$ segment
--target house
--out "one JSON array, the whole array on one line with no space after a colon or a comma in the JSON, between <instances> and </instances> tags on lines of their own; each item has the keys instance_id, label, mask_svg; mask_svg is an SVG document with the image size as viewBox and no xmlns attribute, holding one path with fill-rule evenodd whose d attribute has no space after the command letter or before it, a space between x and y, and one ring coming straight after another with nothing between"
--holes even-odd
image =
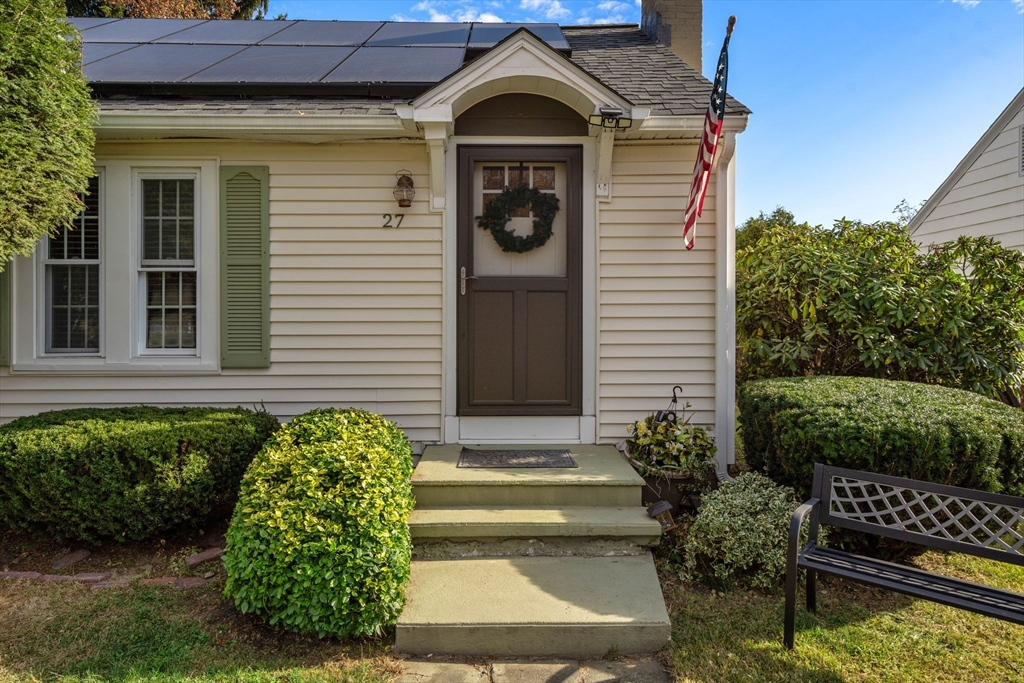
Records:
<instances>
[{"instance_id":1,"label":"house","mask_svg":"<svg viewBox=\"0 0 1024 683\"><path fill-rule=\"evenodd\" d=\"M962 235L991 237L1007 248L1024 250L1024 88L1013 99L959 164L928 200L909 223L908 229L915 240L924 245L952 240Z\"/></svg>"},{"instance_id":2,"label":"house","mask_svg":"<svg viewBox=\"0 0 1024 683\"><path fill-rule=\"evenodd\" d=\"M682 217L711 86L700 74L700 1L645 2L644 27L372 22L71 19L83 38L83 68L99 103L95 179L76 229L60 231L6 269L0 313L0 421L63 407L133 404L263 405L283 420L318 406L358 406L390 417L417 443L613 443L625 437L627 424L663 407L679 384L698 424L714 425L723 471L732 456L734 424L734 180L736 136L747 126L748 109L731 99L693 251L682 248ZM507 187L521 182L559 199L549 242L526 253L505 253L474 218ZM507 227L522 236L533 230L529 211L520 207Z\"/></svg>"},{"instance_id":3,"label":"house","mask_svg":"<svg viewBox=\"0 0 1024 683\"><path fill-rule=\"evenodd\" d=\"M716 431L720 473L732 459L734 431L734 212L736 136L746 127L748 110L731 99L692 252L683 248L683 215L712 85L701 76L701 0L644 0L643 27L304 21L71 20L83 35L83 67L99 104L95 177L81 217L5 268L0 284L0 421L63 407L135 404L263 405L283 420L316 407L361 407L392 418L424 450L412 482L417 504L408 525L419 551L440 541L493 543L488 550L413 562L406 606L396 628L396 648L407 653L586 657L658 650L672 632L650 552L663 527L640 506L643 481L610 444L625 437L628 424L666 406L678 384L698 423ZM563 444L565 448L526 449L540 467L460 469L461 444ZM489 208L499 216L486 231L477 226Z\"/></svg>"}]
</instances>

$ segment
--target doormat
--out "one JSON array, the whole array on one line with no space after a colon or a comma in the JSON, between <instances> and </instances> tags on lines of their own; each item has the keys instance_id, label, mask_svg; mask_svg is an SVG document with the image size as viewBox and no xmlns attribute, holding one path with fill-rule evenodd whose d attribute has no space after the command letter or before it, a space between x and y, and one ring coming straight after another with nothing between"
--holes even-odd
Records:
<instances>
[{"instance_id":1,"label":"doormat","mask_svg":"<svg viewBox=\"0 0 1024 683\"><path fill-rule=\"evenodd\" d=\"M578 466L568 449L550 450L483 450L463 448L461 452L457 468L577 468Z\"/></svg>"}]
</instances>

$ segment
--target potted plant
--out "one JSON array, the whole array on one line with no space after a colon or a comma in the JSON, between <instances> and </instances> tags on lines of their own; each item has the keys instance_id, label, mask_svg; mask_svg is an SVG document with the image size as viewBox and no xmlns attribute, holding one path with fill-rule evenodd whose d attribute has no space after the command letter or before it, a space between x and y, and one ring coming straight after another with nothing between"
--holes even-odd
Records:
<instances>
[{"instance_id":1,"label":"potted plant","mask_svg":"<svg viewBox=\"0 0 1024 683\"><path fill-rule=\"evenodd\" d=\"M643 501L649 503L666 500L675 507L698 507L700 496L717 483L716 470L713 460L716 450L713 438L705 428L691 424L688 416L678 417L674 411L653 414L629 426L629 438L625 443L625 454L627 459L645 481ZM691 404L685 403L684 412Z\"/></svg>"}]
</instances>

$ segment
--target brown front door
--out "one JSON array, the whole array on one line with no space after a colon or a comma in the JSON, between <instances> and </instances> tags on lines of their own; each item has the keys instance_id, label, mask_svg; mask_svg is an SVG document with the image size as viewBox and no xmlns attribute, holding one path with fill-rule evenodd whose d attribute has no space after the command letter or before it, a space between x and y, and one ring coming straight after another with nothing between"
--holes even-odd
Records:
<instances>
[{"instance_id":1,"label":"brown front door","mask_svg":"<svg viewBox=\"0 0 1024 683\"><path fill-rule=\"evenodd\" d=\"M581 415L582 297L582 157L581 147L460 146L458 173L458 263L456 268L458 305L458 364L459 414L464 416ZM478 227L476 219L486 202L508 186L526 184L559 197L559 208L553 226L553 236L543 245L523 254L502 252L490 233ZM518 235L529 235L534 219L526 210L514 213L507 226Z\"/></svg>"}]
</instances>

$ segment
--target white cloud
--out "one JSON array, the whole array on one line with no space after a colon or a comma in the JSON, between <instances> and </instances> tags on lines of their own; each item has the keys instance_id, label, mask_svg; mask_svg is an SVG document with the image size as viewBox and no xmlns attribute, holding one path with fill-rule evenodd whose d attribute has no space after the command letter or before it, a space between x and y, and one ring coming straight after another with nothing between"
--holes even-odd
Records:
<instances>
[{"instance_id":1,"label":"white cloud","mask_svg":"<svg viewBox=\"0 0 1024 683\"><path fill-rule=\"evenodd\" d=\"M391 17L391 21L398 22L412 22L417 20L402 14L393 14Z\"/></svg>"},{"instance_id":2,"label":"white cloud","mask_svg":"<svg viewBox=\"0 0 1024 683\"><path fill-rule=\"evenodd\" d=\"M632 7L626 3L615 0L608 0L597 5L597 11L604 13L611 13L620 14L631 11Z\"/></svg>"},{"instance_id":3,"label":"white cloud","mask_svg":"<svg viewBox=\"0 0 1024 683\"><path fill-rule=\"evenodd\" d=\"M471 8L461 12L457 16L457 20L461 22L501 23L504 21L501 17L489 12L481 12L476 9Z\"/></svg>"},{"instance_id":4,"label":"white cloud","mask_svg":"<svg viewBox=\"0 0 1024 683\"><path fill-rule=\"evenodd\" d=\"M1018 8L1018 13L1020 14L1024 14L1024 0L1013 0L1014 5Z\"/></svg>"},{"instance_id":5,"label":"white cloud","mask_svg":"<svg viewBox=\"0 0 1024 683\"><path fill-rule=\"evenodd\" d=\"M980 0L953 0L953 4L959 4L963 5L965 9L970 9L977 6L980 2Z\"/></svg>"},{"instance_id":6,"label":"white cloud","mask_svg":"<svg viewBox=\"0 0 1024 683\"><path fill-rule=\"evenodd\" d=\"M433 8L428 9L430 17L429 20L431 22L452 22L453 20L450 15L439 12Z\"/></svg>"},{"instance_id":7,"label":"white cloud","mask_svg":"<svg viewBox=\"0 0 1024 683\"><path fill-rule=\"evenodd\" d=\"M546 18L555 20L569 18L572 13L561 4L560 0L521 0L519 7L525 10L542 12Z\"/></svg>"},{"instance_id":8,"label":"white cloud","mask_svg":"<svg viewBox=\"0 0 1024 683\"><path fill-rule=\"evenodd\" d=\"M472 5L469 0L457 0L453 3L449 0L421 0L409 9L413 12L428 12L430 22L494 22L499 23L504 21L501 17L491 12L483 11ZM416 20L397 13L392 18L396 21L414 21ZM488 5L496 8L501 7L502 2L489 2ZM450 5L458 5L450 10Z\"/></svg>"}]
</instances>

